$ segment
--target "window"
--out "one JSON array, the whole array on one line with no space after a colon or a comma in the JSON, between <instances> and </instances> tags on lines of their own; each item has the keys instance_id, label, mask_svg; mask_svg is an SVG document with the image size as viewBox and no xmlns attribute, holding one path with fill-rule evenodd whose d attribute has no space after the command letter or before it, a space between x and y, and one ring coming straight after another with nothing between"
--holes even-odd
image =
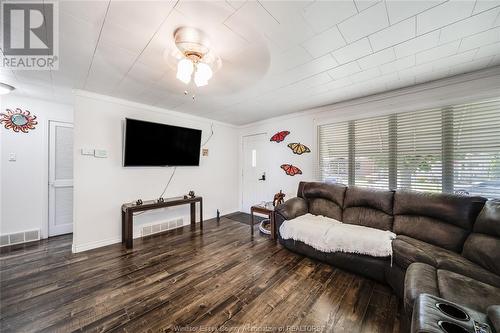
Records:
<instances>
[{"instance_id":1,"label":"window","mask_svg":"<svg viewBox=\"0 0 500 333\"><path fill-rule=\"evenodd\" d=\"M354 121L354 160L355 164L354 173L354 183L361 186L366 186L378 188L389 188L389 143L388 116L367 119Z\"/></svg>"},{"instance_id":2,"label":"window","mask_svg":"<svg viewBox=\"0 0 500 333\"><path fill-rule=\"evenodd\" d=\"M338 123L325 126L320 126L318 134L319 138L319 142L321 142L319 154L320 155L319 166L320 173L324 181L347 184L349 175L348 168L349 151L348 138L348 123Z\"/></svg>"},{"instance_id":3,"label":"window","mask_svg":"<svg viewBox=\"0 0 500 333\"><path fill-rule=\"evenodd\" d=\"M322 125L318 129L319 151L319 172L322 180L360 186L383 188L402 188L420 191L459 193L469 195L480 195L491 198L500 198L500 100L455 106L438 109L396 114Z\"/></svg>"}]
</instances>

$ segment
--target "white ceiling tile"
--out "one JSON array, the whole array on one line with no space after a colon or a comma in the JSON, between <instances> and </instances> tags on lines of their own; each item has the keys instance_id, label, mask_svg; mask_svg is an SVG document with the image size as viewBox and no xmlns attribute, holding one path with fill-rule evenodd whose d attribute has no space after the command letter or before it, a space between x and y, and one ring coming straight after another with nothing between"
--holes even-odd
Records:
<instances>
[{"instance_id":1,"label":"white ceiling tile","mask_svg":"<svg viewBox=\"0 0 500 333\"><path fill-rule=\"evenodd\" d=\"M370 41L372 46L375 51L381 50L390 46L392 46L415 37L416 33L415 28L415 17L411 18L393 25L376 33L369 36Z\"/></svg>"},{"instance_id":2,"label":"white ceiling tile","mask_svg":"<svg viewBox=\"0 0 500 333\"><path fill-rule=\"evenodd\" d=\"M140 6L137 6L137 3L133 1L111 1L106 18L106 24L110 24L119 26L127 30L132 31L136 30L149 32L153 29L156 29L167 17L176 3L172 1L141 1Z\"/></svg>"},{"instance_id":3,"label":"white ceiling tile","mask_svg":"<svg viewBox=\"0 0 500 333\"><path fill-rule=\"evenodd\" d=\"M305 7L312 4L314 0L310 0L306 1L260 1L261 5L274 17L281 23L285 22L296 16L302 16L301 13Z\"/></svg>"},{"instance_id":4,"label":"white ceiling tile","mask_svg":"<svg viewBox=\"0 0 500 333\"><path fill-rule=\"evenodd\" d=\"M417 65L436 60L442 58L450 56L457 53L460 41L457 41L439 46L416 54L416 61Z\"/></svg>"},{"instance_id":5,"label":"white ceiling tile","mask_svg":"<svg viewBox=\"0 0 500 333\"><path fill-rule=\"evenodd\" d=\"M315 58L325 54L329 52L340 48L346 45L344 40L337 27L335 26L319 34L314 37L303 43L303 47Z\"/></svg>"},{"instance_id":6,"label":"white ceiling tile","mask_svg":"<svg viewBox=\"0 0 500 333\"><path fill-rule=\"evenodd\" d=\"M416 74L415 79L417 84L428 82L440 79L445 77L448 76L450 70L448 69L444 69L439 71L433 71L424 73Z\"/></svg>"},{"instance_id":7,"label":"white ceiling tile","mask_svg":"<svg viewBox=\"0 0 500 333\"><path fill-rule=\"evenodd\" d=\"M390 23L393 24L416 15L422 12L443 2L444 0L435 1L421 0L413 0L409 1L386 1L387 10L389 17Z\"/></svg>"},{"instance_id":8,"label":"white ceiling tile","mask_svg":"<svg viewBox=\"0 0 500 333\"><path fill-rule=\"evenodd\" d=\"M492 8L500 5L498 1L496 0L477 0L474 9L473 14L476 14L481 12Z\"/></svg>"},{"instance_id":9,"label":"white ceiling tile","mask_svg":"<svg viewBox=\"0 0 500 333\"><path fill-rule=\"evenodd\" d=\"M470 0L451 0L446 2L417 15L417 34L419 35L442 27L467 17L471 15L475 2Z\"/></svg>"},{"instance_id":10,"label":"white ceiling tile","mask_svg":"<svg viewBox=\"0 0 500 333\"><path fill-rule=\"evenodd\" d=\"M482 69L488 67L494 57L495 56L490 56L482 58L479 59L464 63L454 66L451 67L450 72L451 75L455 75L474 71Z\"/></svg>"},{"instance_id":11,"label":"white ceiling tile","mask_svg":"<svg viewBox=\"0 0 500 333\"><path fill-rule=\"evenodd\" d=\"M373 68L368 70L367 70L354 74L351 75L350 78L354 83L363 82L373 79L379 76L380 72L379 68Z\"/></svg>"},{"instance_id":12,"label":"white ceiling tile","mask_svg":"<svg viewBox=\"0 0 500 333\"><path fill-rule=\"evenodd\" d=\"M202 25L223 23L229 16L235 13L235 9L228 3L224 1L180 1L175 8L178 11L191 21L195 26ZM175 1L170 2L175 4Z\"/></svg>"},{"instance_id":13,"label":"white ceiling tile","mask_svg":"<svg viewBox=\"0 0 500 333\"><path fill-rule=\"evenodd\" d=\"M449 67L461 64L471 62L474 58L475 53L476 55L476 50L471 50L453 55L439 59L435 61L426 64L432 65L433 69L434 70L438 71L444 68L449 68Z\"/></svg>"},{"instance_id":14,"label":"white ceiling tile","mask_svg":"<svg viewBox=\"0 0 500 333\"><path fill-rule=\"evenodd\" d=\"M376 3L382 1L380 0L354 0L357 8L360 12L376 4Z\"/></svg>"},{"instance_id":15,"label":"white ceiling tile","mask_svg":"<svg viewBox=\"0 0 500 333\"><path fill-rule=\"evenodd\" d=\"M305 7L303 15L315 32L321 32L358 13L353 1L315 1L314 3L306 7Z\"/></svg>"},{"instance_id":16,"label":"white ceiling tile","mask_svg":"<svg viewBox=\"0 0 500 333\"><path fill-rule=\"evenodd\" d=\"M342 65L328 71L328 73L333 79L338 80L351 75L362 71L358 63L354 61L344 65Z\"/></svg>"},{"instance_id":17,"label":"white ceiling tile","mask_svg":"<svg viewBox=\"0 0 500 333\"><path fill-rule=\"evenodd\" d=\"M452 41L461 38L461 37L470 35L492 28L496 19L500 13L500 6L495 9L489 10L450 25L445 27L441 29L440 40L441 43Z\"/></svg>"},{"instance_id":18,"label":"white ceiling tile","mask_svg":"<svg viewBox=\"0 0 500 333\"><path fill-rule=\"evenodd\" d=\"M397 45L394 48L397 57L400 58L437 46L439 43L439 31L434 31L418 37L417 37Z\"/></svg>"},{"instance_id":19,"label":"white ceiling tile","mask_svg":"<svg viewBox=\"0 0 500 333\"><path fill-rule=\"evenodd\" d=\"M312 29L306 22L303 17L298 15L292 17L288 20L281 23L266 31L265 34L274 43L283 50L286 50L297 45L314 36L314 33Z\"/></svg>"},{"instance_id":20,"label":"white ceiling tile","mask_svg":"<svg viewBox=\"0 0 500 333\"><path fill-rule=\"evenodd\" d=\"M226 0L226 2L230 5L236 10L237 10L243 6L247 0Z\"/></svg>"},{"instance_id":21,"label":"white ceiling tile","mask_svg":"<svg viewBox=\"0 0 500 333\"><path fill-rule=\"evenodd\" d=\"M411 55L401 58L400 58L392 62L385 64L381 65L380 67L382 74L386 74L398 71L414 66L416 63L415 59L415 55Z\"/></svg>"},{"instance_id":22,"label":"white ceiling tile","mask_svg":"<svg viewBox=\"0 0 500 333\"><path fill-rule=\"evenodd\" d=\"M352 42L378 31L390 25L389 24L385 7L385 3L381 2L373 6L346 20L338 25L341 32L348 42Z\"/></svg>"},{"instance_id":23,"label":"white ceiling tile","mask_svg":"<svg viewBox=\"0 0 500 333\"><path fill-rule=\"evenodd\" d=\"M351 61L356 60L372 53L372 49L369 42L367 38L364 38L331 53L339 63L339 64L343 64Z\"/></svg>"},{"instance_id":24,"label":"white ceiling tile","mask_svg":"<svg viewBox=\"0 0 500 333\"><path fill-rule=\"evenodd\" d=\"M59 1L59 7L60 15L64 15L67 14L79 19L87 21L91 24L100 27L102 24L108 5L108 1Z\"/></svg>"},{"instance_id":25,"label":"white ceiling tile","mask_svg":"<svg viewBox=\"0 0 500 333\"><path fill-rule=\"evenodd\" d=\"M303 64L314 59L311 56L305 49L300 46L295 47L277 55L271 59L271 71L278 73L285 71Z\"/></svg>"},{"instance_id":26,"label":"white ceiling tile","mask_svg":"<svg viewBox=\"0 0 500 333\"><path fill-rule=\"evenodd\" d=\"M141 62L137 61L130 70L127 75L127 79L134 80L143 84L153 84L161 79L163 75L168 71L165 65L163 68L158 68L155 66L148 65ZM173 70L170 71L173 75L174 71Z\"/></svg>"},{"instance_id":27,"label":"white ceiling tile","mask_svg":"<svg viewBox=\"0 0 500 333\"><path fill-rule=\"evenodd\" d=\"M395 54L393 48L389 48L382 51L377 52L362 58L358 60L357 61L359 65L363 70L378 66L379 65L383 64L388 63L396 59Z\"/></svg>"},{"instance_id":28,"label":"white ceiling tile","mask_svg":"<svg viewBox=\"0 0 500 333\"><path fill-rule=\"evenodd\" d=\"M289 83L293 83L319 73L320 73L337 66L338 64L336 60L330 54L326 54L326 55L294 68L286 72L282 77L289 81Z\"/></svg>"},{"instance_id":29,"label":"white ceiling tile","mask_svg":"<svg viewBox=\"0 0 500 333\"><path fill-rule=\"evenodd\" d=\"M459 50L462 51L468 50L476 48L490 44L500 42L500 27L492 29L470 36L462 39Z\"/></svg>"},{"instance_id":30,"label":"white ceiling tile","mask_svg":"<svg viewBox=\"0 0 500 333\"><path fill-rule=\"evenodd\" d=\"M274 29L279 29L279 22L273 17L256 1L248 1L238 10L224 22L225 25L248 41L252 41L255 37L256 31L261 31L264 35L266 31L271 31Z\"/></svg>"},{"instance_id":31,"label":"white ceiling tile","mask_svg":"<svg viewBox=\"0 0 500 333\"><path fill-rule=\"evenodd\" d=\"M481 58L492 55L499 55L500 53L500 42L497 43L488 45L480 47L475 56L476 59Z\"/></svg>"}]
</instances>

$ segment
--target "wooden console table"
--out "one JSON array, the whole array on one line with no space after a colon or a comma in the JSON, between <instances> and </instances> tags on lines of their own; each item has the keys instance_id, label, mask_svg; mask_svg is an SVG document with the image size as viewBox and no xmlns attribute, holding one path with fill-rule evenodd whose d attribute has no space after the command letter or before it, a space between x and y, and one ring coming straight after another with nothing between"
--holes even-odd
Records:
<instances>
[{"instance_id":1,"label":"wooden console table","mask_svg":"<svg viewBox=\"0 0 500 333\"><path fill-rule=\"evenodd\" d=\"M203 202L202 197L197 196L193 197L189 197L185 199L184 197L168 198L163 202L158 202L155 200L149 201L145 201L141 206L134 203L129 203L123 204L121 208L122 220L122 244L125 243L127 249L133 248L133 219L134 213L144 211L188 204L190 205L190 220L192 229L195 228L196 202L199 202L200 212L200 229L203 229Z\"/></svg>"}]
</instances>

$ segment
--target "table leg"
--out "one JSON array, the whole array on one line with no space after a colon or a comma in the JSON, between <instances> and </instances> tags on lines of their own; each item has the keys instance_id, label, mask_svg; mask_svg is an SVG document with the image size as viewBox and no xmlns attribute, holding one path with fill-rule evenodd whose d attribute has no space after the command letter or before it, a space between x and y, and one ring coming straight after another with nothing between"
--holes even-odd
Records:
<instances>
[{"instance_id":1,"label":"table leg","mask_svg":"<svg viewBox=\"0 0 500 333\"><path fill-rule=\"evenodd\" d=\"M203 228L203 200L200 200L200 227L201 231Z\"/></svg>"},{"instance_id":2,"label":"table leg","mask_svg":"<svg viewBox=\"0 0 500 333\"><path fill-rule=\"evenodd\" d=\"M269 216L270 218L270 222L271 236L271 240L275 240L276 238L275 221L275 216L274 211L272 211Z\"/></svg>"},{"instance_id":3,"label":"table leg","mask_svg":"<svg viewBox=\"0 0 500 333\"><path fill-rule=\"evenodd\" d=\"M127 211L126 214L126 248L128 249L132 249L133 247L133 214L131 211Z\"/></svg>"},{"instance_id":4,"label":"table leg","mask_svg":"<svg viewBox=\"0 0 500 333\"><path fill-rule=\"evenodd\" d=\"M195 202L191 202L190 205L190 220L191 230L195 230L195 213L196 215L195 208Z\"/></svg>"},{"instance_id":5,"label":"table leg","mask_svg":"<svg viewBox=\"0 0 500 333\"><path fill-rule=\"evenodd\" d=\"M122 208L121 213L122 231L122 244L125 243L126 237L125 231L126 227L126 217L125 212Z\"/></svg>"},{"instance_id":6,"label":"table leg","mask_svg":"<svg viewBox=\"0 0 500 333\"><path fill-rule=\"evenodd\" d=\"M252 209L251 212L251 234L253 238L254 232L254 213Z\"/></svg>"}]
</instances>

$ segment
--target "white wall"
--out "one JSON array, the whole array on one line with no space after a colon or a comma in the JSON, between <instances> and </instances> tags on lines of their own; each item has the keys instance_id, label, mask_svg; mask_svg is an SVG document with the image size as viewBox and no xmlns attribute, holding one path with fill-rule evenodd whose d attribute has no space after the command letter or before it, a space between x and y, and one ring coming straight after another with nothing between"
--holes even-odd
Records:
<instances>
[{"instance_id":1,"label":"white wall","mask_svg":"<svg viewBox=\"0 0 500 333\"><path fill-rule=\"evenodd\" d=\"M48 139L48 125L50 120L73 122L73 107L69 105L12 95L2 96L0 103L0 109L2 113L8 108L20 108L24 110L28 110L37 117L38 124L35 129L27 133L18 133L5 129L2 124L0 131L1 179L0 234L5 234L40 229L42 237L47 237L48 223ZM15 153L17 158L15 162L7 161L10 153Z\"/></svg>"},{"instance_id":2,"label":"white wall","mask_svg":"<svg viewBox=\"0 0 500 333\"><path fill-rule=\"evenodd\" d=\"M272 200L272 195L282 189L286 193L292 193L296 192L299 181L309 181L318 179L316 172L318 159L317 144L317 126L321 124L399 112L410 112L463 103L478 101L500 97L500 66L484 70L393 91L330 105L302 112L269 119L240 127L240 142L243 136L266 132L270 138L275 132L282 130L288 130L292 133L280 144L269 142L266 154L268 158L268 200ZM300 142L309 146L312 150L311 154L294 155L286 145L290 142ZM290 161L303 170L303 175L288 176L280 169L280 165ZM240 146L240 173L242 168L242 159Z\"/></svg>"},{"instance_id":3,"label":"white wall","mask_svg":"<svg viewBox=\"0 0 500 333\"><path fill-rule=\"evenodd\" d=\"M171 174L173 168L122 168L122 122L126 117L187 127L202 129L202 143L206 140L210 132L211 121L206 119L84 92L79 92L75 97L75 119L74 136L75 151L74 164L74 231L73 250L77 252L121 241L121 217L120 208L123 203L134 201L139 198L146 199L158 198ZM238 193L239 195L237 158L238 154L238 129L232 126L214 122L214 135L205 147L209 149L209 157L201 157L200 167L179 167L164 197L172 197L182 195L191 190L204 197L204 219L215 217L217 208L224 214L239 210ZM143 214L134 218L134 237L139 237L139 226L155 221L164 221L183 216L185 225L189 223L189 206L184 206ZM80 155L80 149L85 147L95 149L106 149L109 157L101 159Z\"/></svg>"}]
</instances>

